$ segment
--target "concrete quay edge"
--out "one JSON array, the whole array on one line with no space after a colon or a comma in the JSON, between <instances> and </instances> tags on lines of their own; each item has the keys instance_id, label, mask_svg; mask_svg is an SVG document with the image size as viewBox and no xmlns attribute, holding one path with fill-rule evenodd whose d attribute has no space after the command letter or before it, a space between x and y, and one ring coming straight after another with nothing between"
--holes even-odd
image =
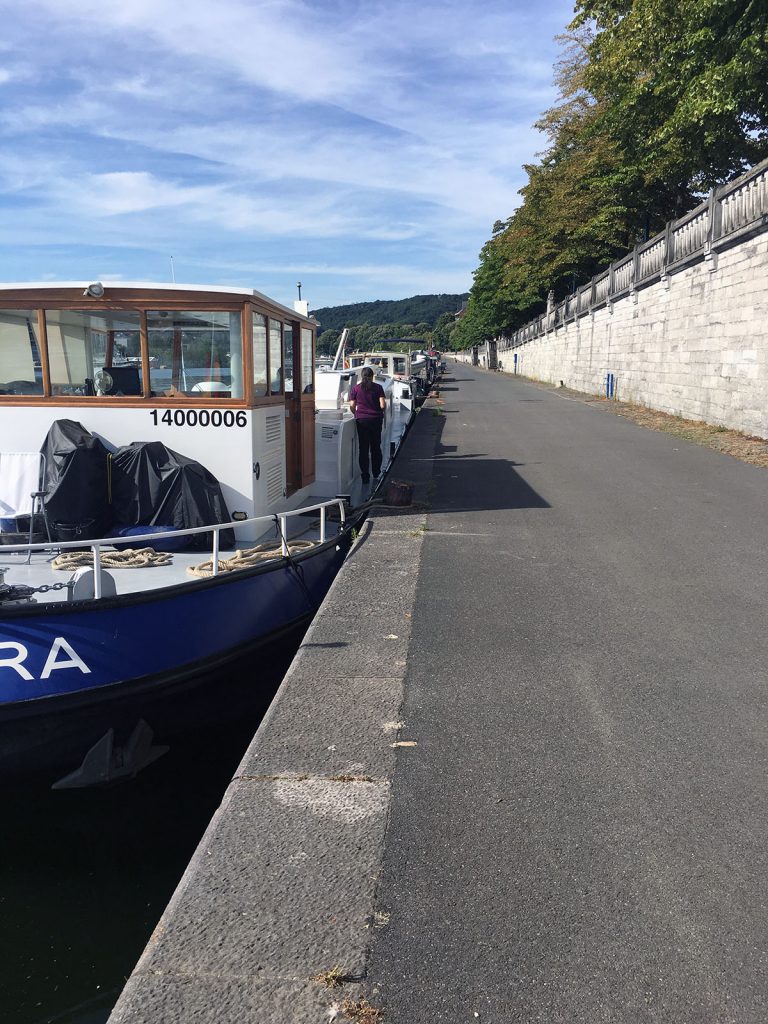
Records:
<instances>
[{"instance_id":1,"label":"concrete quay edge","mask_svg":"<svg viewBox=\"0 0 768 1024\"><path fill-rule=\"evenodd\" d=\"M411 426L388 477L414 483L413 506L398 510L375 505L307 633L294 660L109 1019L109 1024L250 1024L300 1024L342 1019L341 1004L365 999L368 955L377 926L376 891L382 862L398 741L408 740L400 715L411 642L411 625L436 446L440 431L438 405L428 398ZM320 979L338 975L342 984L331 988Z\"/></svg>"}]
</instances>

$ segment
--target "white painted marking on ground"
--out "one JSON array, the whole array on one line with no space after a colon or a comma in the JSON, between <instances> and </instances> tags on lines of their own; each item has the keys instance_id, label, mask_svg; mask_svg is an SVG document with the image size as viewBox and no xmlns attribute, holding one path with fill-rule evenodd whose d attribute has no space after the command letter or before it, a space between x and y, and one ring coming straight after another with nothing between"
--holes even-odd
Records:
<instances>
[{"instance_id":1,"label":"white painted marking on ground","mask_svg":"<svg viewBox=\"0 0 768 1024\"><path fill-rule=\"evenodd\" d=\"M376 533L377 536L382 535L386 535L409 536L413 533L413 530L385 530L377 528ZM421 533L421 530L418 531Z\"/></svg>"},{"instance_id":2,"label":"white painted marking on ground","mask_svg":"<svg viewBox=\"0 0 768 1024\"><path fill-rule=\"evenodd\" d=\"M271 791L276 800L284 806L306 810L321 818L331 818L339 822L351 824L382 815L386 812L389 796L389 783L338 782L321 779L301 780L276 780Z\"/></svg>"},{"instance_id":3,"label":"white painted marking on ground","mask_svg":"<svg viewBox=\"0 0 768 1024\"><path fill-rule=\"evenodd\" d=\"M424 535L429 536L462 537L494 537L496 534L463 532L451 531L436 531L429 528Z\"/></svg>"}]
</instances>

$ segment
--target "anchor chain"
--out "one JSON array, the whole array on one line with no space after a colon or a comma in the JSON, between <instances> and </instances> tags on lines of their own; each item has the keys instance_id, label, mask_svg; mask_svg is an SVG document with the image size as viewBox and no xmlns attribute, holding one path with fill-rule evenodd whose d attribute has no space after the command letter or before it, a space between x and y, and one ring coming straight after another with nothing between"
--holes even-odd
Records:
<instances>
[{"instance_id":1,"label":"anchor chain","mask_svg":"<svg viewBox=\"0 0 768 1024\"><path fill-rule=\"evenodd\" d=\"M59 591L67 588L70 584L66 582L61 582L48 585L42 585L39 587L31 587L25 588L30 593L46 593L50 591Z\"/></svg>"},{"instance_id":2,"label":"anchor chain","mask_svg":"<svg viewBox=\"0 0 768 1024\"><path fill-rule=\"evenodd\" d=\"M2 575L0 575L0 604L6 602L8 603L27 602L31 601L34 594L44 594L50 591L58 591L66 589L70 586L70 583L57 583L35 587L22 584L10 585L2 582Z\"/></svg>"}]
</instances>

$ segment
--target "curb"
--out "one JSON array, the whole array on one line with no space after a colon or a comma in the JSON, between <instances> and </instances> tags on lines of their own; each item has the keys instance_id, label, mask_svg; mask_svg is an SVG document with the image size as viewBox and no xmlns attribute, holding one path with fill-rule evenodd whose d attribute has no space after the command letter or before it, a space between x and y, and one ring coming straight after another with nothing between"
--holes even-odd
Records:
<instances>
[{"instance_id":1,"label":"curb","mask_svg":"<svg viewBox=\"0 0 768 1024\"><path fill-rule=\"evenodd\" d=\"M174 894L109 1019L109 1024L207 1024L280 1024L352 1019L347 1013L366 995L366 969L376 926L375 898L385 842L411 636L411 625L432 476L433 457L442 427L437 404L428 398L410 428L390 473L414 483L413 506L395 509L374 504L356 542L329 591Z\"/></svg>"}]
</instances>

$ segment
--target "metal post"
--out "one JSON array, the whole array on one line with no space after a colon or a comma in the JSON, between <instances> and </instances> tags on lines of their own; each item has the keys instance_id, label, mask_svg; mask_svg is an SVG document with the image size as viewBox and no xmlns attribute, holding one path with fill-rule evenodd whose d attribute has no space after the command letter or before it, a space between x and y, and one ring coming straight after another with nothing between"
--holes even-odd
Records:
<instances>
[{"instance_id":1,"label":"metal post","mask_svg":"<svg viewBox=\"0 0 768 1024\"><path fill-rule=\"evenodd\" d=\"M320 544L324 543L326 538L325 536L326 520L326 507L322 506L320 510Z\"/></svg>"},{"instance_id":2,"label":"metal post","mask_svg":"<svg viewBox=\"0 0 768 1024\"><path fill-rule=\"evenodd\" d=\"M213 576L217 576L219 572L219 555L220 535L220 531L217 527L213 532L212 570Z\"/></svg>"},{"instance_id":3,"label":"metal post","mask_svg":"<svg viewBox=\"0 0 768 1024\"><path fill-rule=\"evenodd\" d=\"M343 361L346 344L349 334L349 328L344 328L341 333L335 357L331 368L332 370L343 369Z\"/></svg>"},{"instance_id":4,"label":"metal post","mask_svg":"<svg viewBox=\"0 0 768 1024\"><path fill-rule=\"evenodd\" d=\"M289 554L289 550L286 538L286 517L283 515L279 515L278 519L280 523L281 543L281 552L284 557Z\"/></svg>"},{"instance_id":5,"label":"metal post","mask_svg":"<svg viewBox=\"0 0 768 1024\"><path fill-rule=\"evenodd\" d=\"M100 556L100 545L95 544L91 546L94 557L94 599L100 599L102 595L102 582Z\"/></svg>"}]
</instances>

